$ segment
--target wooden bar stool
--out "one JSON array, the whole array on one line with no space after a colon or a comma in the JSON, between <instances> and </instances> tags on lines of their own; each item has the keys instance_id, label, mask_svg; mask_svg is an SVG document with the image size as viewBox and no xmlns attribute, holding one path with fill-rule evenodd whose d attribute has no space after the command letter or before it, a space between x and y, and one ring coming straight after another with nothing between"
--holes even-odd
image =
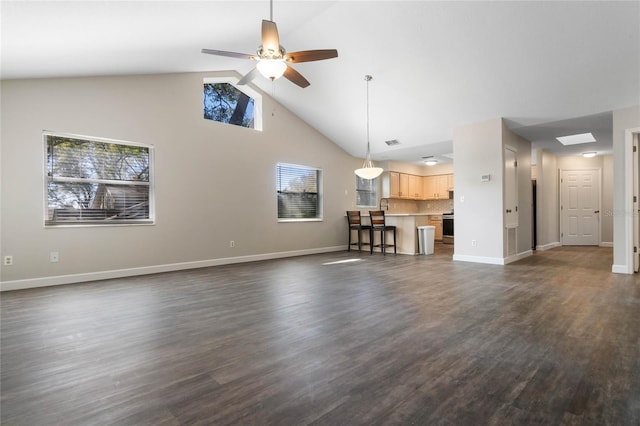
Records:
<instances>
[{"instance_id":1,"label":"wooden bar stool","mask_svg":"<svg viewBox=\"0 0 640 426\"><path fill-rule=\"evenodd\" d=\"M383 254L386 254L386 247L394 247L394 254L397 254L396 247L396 226L390 225L386 225L384 211L370 211L371 227L371 253L373 253L373 247L380 247ZM388 231L393 231L393 244L385 243L385 233ZM374 245L374 235L376 231L379 231L381 236L380 240L380 244Z\"/></svg>"},{"instance_id":2,"label":"wooden bar stool","mask_svg":"<svg viewBox=\"0 0 640 426\"><path fill-rule=\"evenodd\" d=\"M371 225L362 225L360 211L347 211L347 218L349 226L349 230L348 251L350 251L352 245L357 245L360 252L362 245L371 245ZM362 242L362 231L367 231L369 234L369 242ZM353 230L357 230L358 241L352 243L351 239Z\"/></svg>"}]
</instances>

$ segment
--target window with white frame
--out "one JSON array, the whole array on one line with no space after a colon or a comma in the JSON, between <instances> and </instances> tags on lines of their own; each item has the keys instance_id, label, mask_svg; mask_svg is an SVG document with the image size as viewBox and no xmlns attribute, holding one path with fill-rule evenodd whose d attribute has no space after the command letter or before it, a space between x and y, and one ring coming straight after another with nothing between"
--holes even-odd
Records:
<instances>
[{"instance_id":1,"label":"window with white frame","mask_svg":"<svg viewBox=\"0 0 640 426\"><path fill-rule=\"evenodd\" d=\"M377 207L377 198L378 178L370 179L366 179L356 176L356 207Z\"/></svg>"},{"instance_id":2,"label":"window with white frame","mask_svg":"<svg viewBox=\"0 0 640 426\"><path fill-rule=\"evenodd\" d=\"M276 167L276 179L278 214L278 220L284 221L295 220L322 220L322 172L320 169L298 165L278 163Z\"/></svg>"},{"instance_id":3,"label":"window with white frame","mask_svg":"<svg viewBox=\"0 0 640 426\"><path fill-rule=\"evenodd\" d=\"M205 119L211 120L257 130L262 130L262 98L260 94L248 86L235 86L234 84L238 79L226 78L205 78L203 84L203 114Z\"/></svg>"},{"instance_id":4,"label":"window with white frame","mask_svg":"<svg viewBox=\"0 0 640 426\"><path fill-rule=\"evenodd\" d=\"M45 225L50 226L60 225L109 224L146 224L153 223L154 216L153 203L153 146L92 137L44 132L43 136L46 150L46 200Z\"/></svg>"}]
</instances>

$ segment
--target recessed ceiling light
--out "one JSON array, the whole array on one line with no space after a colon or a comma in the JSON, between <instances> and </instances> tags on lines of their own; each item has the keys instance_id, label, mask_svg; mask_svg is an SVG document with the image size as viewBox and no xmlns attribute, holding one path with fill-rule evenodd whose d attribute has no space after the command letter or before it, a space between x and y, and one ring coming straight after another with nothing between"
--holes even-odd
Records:
<instances>
[{"instance_id":1,"label":"recessed ceiling light","mask_svg":"<svg viewBox=\"0 0 640 426\"><path fill-rule=\"evenodd\" d=\"M596 142L595 138L593 137L592 133L585 133L579 134L564 136L555 138L564 145L571 145L587 143Z\"/></svg>"},{"instance_id":2,"label":"recessed ceiling light","mask_svg":"<svg viewBox=\"0 0 640 426\"><path fill-rule=\"evenodd\" d=\"M582 153L582 156L586 158L591 158L596 156L597 154L597 152L593 152L594 151L590 152L586 152Z\"/></svg>"}]
</instances>

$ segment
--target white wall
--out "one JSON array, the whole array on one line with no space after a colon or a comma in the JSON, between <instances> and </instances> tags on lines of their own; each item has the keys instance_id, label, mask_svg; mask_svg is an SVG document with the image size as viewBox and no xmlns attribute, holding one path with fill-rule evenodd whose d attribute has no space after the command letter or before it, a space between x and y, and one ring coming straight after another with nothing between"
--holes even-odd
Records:
<instances>
[{"instance_id":1,"label":"white wall","mask_svg":"<svg viewBox=\"0 0 640 426\"><path fill-rule=\"evenodd\" d=\"M501 117L483 122L454 128L454 178L455 196L454 205L456 217L456 243L454 249L454 260L459 260L486 263L503 264L531 254L532 199L531 176L531 143L510 131ZM508 232L504 225L504 147L516 150L518 165L518 218L516 255L508 255ZM481 180L482 175L491 175L490 179L487 183Z\"/></svg>"},{"instance_id":2,"label":"white wall","mask_svg":"<svg viewBox=\"0 0 640 426\"><path fill-rule=\"evenodd\" d=\"M346 223L344 212L355 205L355 178L352 170L360 166L362 160L352 157L263 93L264 132L203 120L202 101L203 78L223 75L219 73L182 74L3 81L1 107L1 253L14 257L14 265L1 268L3 289L78 281L86 279L157 271L163 268L190 267L252 259L273 255L335 250L346 246ZM151 144L155 145L156 224L152 226L85 227L45 229L43 225L44 207L43 130L63 132ZM324 200L324 218L322 222L278 223L275 190L275 168L277 161L323 168ZM49 263L49 251L59 251L60 263ZM235 248L229 248L229 240L235 240Z\"/></svg>"},{"instance_id":3,"label":"white wall","mask_svg":"<svg viewBox=\"0 0 640 426\"><path fill-rule=\"evenodd\" d=\"M560 245L559 222L559 201L558 170L557 157L552 154L542 150L537 150L537 245L536 249L549 249Z\"/></svg>"},{"instance_id":4,"label":"white wall","mask_svg":"<svg viewBox=\"0 0 640 426\"><path fill-rule=\"evenodd\" d=\"M454 180L455 196L454 205L456 218L454 260L469 260L490 263L500 263L503 258L503 165L502 120L498 118L491 120L454 128L453 146L455 158L454 165ZM481 182L481 175L491 175L490 182ZM471 245L474 240L476 245Z\"/></svg>"},{"instance_id":5,"label":"white wall","mask_svg":"<svg viewBox=\"0 0 640 426\"><path fill-rule=\"evenodd\" d=\"M613 111L613 147L614 151L613 160L613 226L614 258L612 271L622 273L633 273L632 257L630 252L632 232L633 231L631 218L633 213L631 208L627 208L632 191L631 181L627 179L627 175L630 171L627 149L626 133L627 129L640 128L640 105L627 108Z\"/></svg>"}]
</instances>

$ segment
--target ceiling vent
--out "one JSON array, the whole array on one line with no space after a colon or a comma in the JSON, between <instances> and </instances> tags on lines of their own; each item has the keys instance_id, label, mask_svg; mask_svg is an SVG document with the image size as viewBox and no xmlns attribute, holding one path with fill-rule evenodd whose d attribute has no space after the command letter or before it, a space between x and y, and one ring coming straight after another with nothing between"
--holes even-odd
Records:
<instances>
[{"instance_id":1,"label":"ceiling vent","mask_svg":"<svg viewBox=\"0 0 640 426\"><path fill-rule=\"evenodd\" d=\"M398 140L394 139L390 140L385 141L385 143L389 146L393 146L398 145L401 143Z\"/></svg>"}]
</instances>

